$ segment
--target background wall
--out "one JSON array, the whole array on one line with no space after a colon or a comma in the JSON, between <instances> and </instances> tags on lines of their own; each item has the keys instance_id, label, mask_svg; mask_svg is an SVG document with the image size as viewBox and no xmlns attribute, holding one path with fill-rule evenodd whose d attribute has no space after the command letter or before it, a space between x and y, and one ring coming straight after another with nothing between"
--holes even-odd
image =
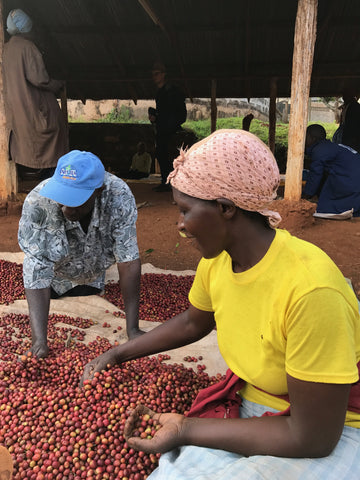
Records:
<instances>
[{"instance_id":1,"label":"background wall","mask_svg":"<svg viewBox=\"0 0 360 480\"><path fill-rule=\"evenodd\" d=\"M125 118L141 121L148 124L148 107L155 107L155 100L140 100L136 106L132 100L105 100L97 101L87 100L85 104L78 100L68 100L68 113L71 121L89 122L101 120L112 112L114 109L121 110ZM239 99L217 99L218 118L235 117L242 117L249 113L253 113L255 118L264 121L268 121L269 99L252 99L248 102L244 97ZM210 118L210 112L211 108L209 99L196 98L193 102L187 101L188 120L201 120ZM309 104L309 121L333 122L335 119L335 114L330 108L320 101L311 101ZM278 99L277 103L278 117L278 121L287 123L290 111L289 99ZM289 111L287 116L285 110Z\"/></svg>"}]
</instances>

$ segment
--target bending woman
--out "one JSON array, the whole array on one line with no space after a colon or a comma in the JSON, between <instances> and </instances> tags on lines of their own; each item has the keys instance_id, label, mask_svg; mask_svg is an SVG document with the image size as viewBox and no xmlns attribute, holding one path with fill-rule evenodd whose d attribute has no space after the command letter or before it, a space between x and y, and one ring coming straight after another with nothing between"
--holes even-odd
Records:
<instances>
[{"instance_id":1,"label":"bending woman","mask_svg":"<svg viewBox=\"0 0 360 480\"><path fill-rule=\"evenodd\" d=\"M238 479L310 478L345 479L360 479L360 405L359 398L360 322L356 297L340 271L326 254L315 246L292 236L287 231L276 228L281 219L278 213L268 209L279 183L279 172L274 158L268 148L255 136L242 130L219 130L181 154L174 162L174 171L168 176L179 211L178 230L194 241L202 255L189 296L190 308L142 336L112 349L95 359L85 367L84 378L91 378L94 372L124 361L189 344L207 335L216 325L219 348L231 372L243 381L238 394L241 405L236 411L236 418L199 418L170 413L153 413L143 406L137 407L128 420L125 429L128 444L139 451L163 453L158 467L150 476L151 480ZM131 436L137 418L146 411L163 425L150 440Z\"/></svg>"}]
</instances>

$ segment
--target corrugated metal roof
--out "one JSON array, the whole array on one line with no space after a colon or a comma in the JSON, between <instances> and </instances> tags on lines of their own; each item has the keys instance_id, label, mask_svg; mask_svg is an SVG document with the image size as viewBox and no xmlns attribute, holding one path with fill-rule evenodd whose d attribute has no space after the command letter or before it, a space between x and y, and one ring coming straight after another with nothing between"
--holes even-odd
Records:
<instances>
[{"instance_id":1,"label":"corrugated metal roof","mask_svg":"<svg viewBox=\"0 0 360 480\"><path fill-rule=\"evenodd\" d=\"M154 61L160 60L167 66L169 78L183 86L188 98L209 97L211 93L211 80L216 80L218 97L234 98L241 97L268 97L271 78L276 77L278 96L290 96L293 43L297 4L296 0L124 0L4 0L4 22L11 8L22 8L29 14L40 31L46 64L52 77L66 79L68 97L76 99L144 99L153 98L155 91L151 78L151 67ZM341 95L344 85L350 81L357 88L360 83L360 4L359 0L319 0L318 27L311 91L311 96L324 96Z\"/></svg>"}]
</instances>

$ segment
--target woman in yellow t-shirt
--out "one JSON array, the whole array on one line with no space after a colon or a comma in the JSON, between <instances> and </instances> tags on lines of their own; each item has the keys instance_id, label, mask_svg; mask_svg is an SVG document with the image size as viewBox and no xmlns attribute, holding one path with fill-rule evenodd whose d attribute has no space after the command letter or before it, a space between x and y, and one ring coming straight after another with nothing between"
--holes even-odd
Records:
<instances>
[{"instance_id":1,"label":"woman in yellow t-shirt","mask_svg":"<svg viewBox=\"0 0 360 480\"><path fill-rule=\"evenodd\" d=\"M178 229L196 244L202 255L189 297L189 309L142 336L116 347L95 359L85 367L84 378L91 378L95 372L117 363L189 344L207 335L216 326L220 350L229 368L231 386L239 387L236 396L241 404L229 418L226 412L219 418L218 412L206 410L207 397L213 399L213 389L205 390L196 409L198 417L166 413L155 413L143 406L137 407L128 420L125 429L128 444L139 451L163 453L158 467L150 476L151 480L256 479L360 479L360 392L358 367L360 359L360 319L356 297L339 270L323 251L276 228L282 218L269 208L279 184L279 173L275 159L268 148L256 136L241 130L219 130L181 154L174 162L174 169L169 178L180 213ZM135 420L146 411L162 425L151 441L131 436Z\"/></svg>"}]
</instances>

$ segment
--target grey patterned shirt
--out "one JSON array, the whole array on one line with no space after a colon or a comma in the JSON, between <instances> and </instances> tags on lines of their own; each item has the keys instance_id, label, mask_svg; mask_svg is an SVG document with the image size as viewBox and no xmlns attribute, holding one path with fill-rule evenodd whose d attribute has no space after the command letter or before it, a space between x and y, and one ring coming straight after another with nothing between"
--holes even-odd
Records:
<instances>
[{"instance_id":1,"label":"grey patterned shirt","mask_svg":"<svg viewBox=\"0 0 360 480\"><path fill-rule=\"evenodd\" d=\"M33 289L52 288L60 295L79 284L88 284L100 289L104 289L105 270L113 264L131 261L139 259L136 230L137 211L134 197L127 184L114 175L105 171L104 190L96 200L90 224L86 234L78 221L72 222L65 218L59 204L40 195L39 190L47 183L48 179L43 181L29 193L25 200L19 225L18 240L20 247L25 254L23 265L23 276L25 288Z\"/></svg>"}]
</instances>

